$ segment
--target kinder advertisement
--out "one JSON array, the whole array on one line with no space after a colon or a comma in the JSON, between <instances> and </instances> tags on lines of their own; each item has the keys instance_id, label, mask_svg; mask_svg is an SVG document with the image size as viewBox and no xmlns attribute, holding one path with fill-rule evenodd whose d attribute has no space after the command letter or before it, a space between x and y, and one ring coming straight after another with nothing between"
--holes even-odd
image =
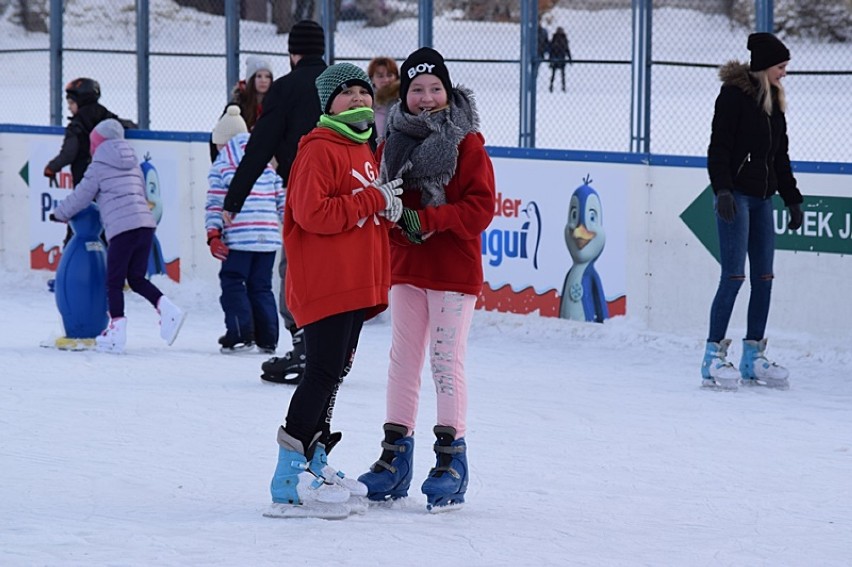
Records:
<instances>
[{"instance_id":1,"label":"kinder advertisement","mask_svg":"<svg viewBox=\"0 0 852 567\"><path fill-rule=\"evenodd\" d=\"M179 204L177 157L174 147L165 143L149 140L128 140L136 151L145 180L148 204L158 224L148 265L148 275L164 274L176 281L180 281L180 230L177 213ZM52 222L48 218L52 210L74 188L69 167L64 168L54 180L41 175L42 169L58 152L62 142L62 137L40 136L29 144L29 161L22 170L30 192L30 265L32 269L45 269L55 271L59 263L67 229L65 224Z\"/></svg>"},{"instance_id":2,"label":"kinder advertisement","mask_svg":"<svg viewBox=\"0 0 852 567\"><path fill-rule=\"evenodd\" d=\"M574 320L602 322L609 317L626 314L626 259L628 220L628 175L617 168L605 164L538 161L530 168L531 161L493 158L497 183L497 201L494 220L482 236L482 254L486 282L480 300L480 306L486 309L519 313L537 312L542 315ZM535 177L530 177L531 168L536 172Z\"/></svg>"}]
</instances>

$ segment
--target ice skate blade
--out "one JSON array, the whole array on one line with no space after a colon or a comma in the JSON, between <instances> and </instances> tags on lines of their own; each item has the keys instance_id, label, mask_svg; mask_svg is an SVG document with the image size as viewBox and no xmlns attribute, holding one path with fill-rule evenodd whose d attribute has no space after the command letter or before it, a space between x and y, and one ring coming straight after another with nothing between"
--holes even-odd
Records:
<instances>
[{"instance_id":1,"label":"ice skate blade","mask_svg":"<svg viewBox=\"0 0 852 567\"><path fill-rule=\"evenodd\" d=\"M243 355L252 354L254 351L254 344L250 345L243 345L232 347L220 347L220 353L226 355Z\"/></svg>"},{"instance_id":2,"label":"ice skate blade","mask_svg":"<svg viewBox=\"0 0 852 567\"><path fill-rule=\"evenodd\" d=\"M768 381L755 378L756 379L743 379L742 384L744 387L751 388L761 387L778 390L789 390L790 386L789 381L786 380L782 381Z\"/></svg>"},{"instance_id":3,"label":"ice skate blade","mask_svg":"<svg viewBox=\"0 0 852 567\"><path fill-rule=\"evenodd\" d=\"M426 510L431 514L436 514L460 510L464 507L464 498L462 496L455 499L448 500L440 504L427 503Z\"/></svg>"},{"instance_id":4,"label":"ice skate blade","mask_svg":"<svg viewBox=\"0 0 852 567\"><path fill-rule=\"evenodd\" d=\"M273 384L298 385L302 379L302 374L286 375L283 376L274 374L263 373L260 377L263 382Z\"/></svg>"},{"instance_id":5,"label":"ice skate blade","mask_svg":"<svg viewBox=\"0 0 852 567\"><path fill-rule=\"evenodd\" d=\"M347 518L350 514L351 510L348 504L339 503L335 504L329 503L311 502L310 504L304 505L298 505L279 503L272 503L269 507L263 514L264 517L280 519L303 518L315 518L329 520L339 520Z\"/></svg>"},{"instance_id":6,"label":"ice skate blade","mask_svg":"<svg viewBox=\"0 0 852 567\"><path fill-rule=\"evenodd\" d=\"M728 392L736 392L738 389L738 382L725 383L723 382L717 382L711 378L712 379L702 379L701 387L706 390Z\"/></svg>"}]
</instances>

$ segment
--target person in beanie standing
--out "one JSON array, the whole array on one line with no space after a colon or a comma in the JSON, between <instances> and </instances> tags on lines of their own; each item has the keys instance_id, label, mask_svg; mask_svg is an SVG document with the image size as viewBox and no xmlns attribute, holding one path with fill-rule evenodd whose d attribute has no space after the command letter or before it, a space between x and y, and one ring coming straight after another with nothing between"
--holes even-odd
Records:
<instances>
[{"instance_id":1,"label":"person in beanie standing","mask_svg":"<svg viewBox=\"0 0 852 567\"><path fill-rule=\"evenodd\" d=\"M304 334L306 365L304 375L292 396L284 425L278 428L279 457L271 485L273 505L267 515L278 517L333 514L337 518L350 513L344 502L351 496L366 496L366 486L337 472L327 464L327 455L340 439L340 433L332 433L330 423L340 382L350 365L364 321L387 309L390 280L388 229L402 212L400 179L378 185L376 161L368 143L373 126L372 89L367 73L350 63L341 63L329 67L315 80L322 113L318 126L301 140L288 184L284 225L284 245L290 263L286 274L287 303ZM339 505L332 511L317 509L319 503Z\"/></svg>"},{"instance_id":2,"label":"person in beanie standing","mask_svg":"<svg viewBox=\"0 0 852 567\"><path fill-rule=\"evenodd\" d=\"M89 142L93 159L82 180L71 194L60 202L49 218L54 221L66 222L86 207L94 200L97 204L109 245L107 249L107 291L110 320L107 328L96 339L97 350L121 354L126 344L126 320L124 310L124 282L128 283L131 289L149 301L160 313L160 336L170 345L174 342L185 317L185 312L175 305L152 283L146 278L148 261L155 231L156 223L147 203L144 178L136 154L124 138L124 128L116 119L106 119L93 128Z\"/></svg>"},{"instance_id":3,"label":"person in beanie standing","mask_svg":"<svg viewBox=\"0 0 852 567\"><path fill-rule=\"evenodd\" d=\"M233 90L230 101L226 107L236 104L250 133L262 112L264 98L269 91L273 81L272 67L268 60L260 56L252 55L247 57L245 79L238 81ZM215 161L219 153L218 145L210 139L211 162Z\"/></svg>"},{"instance_id":4,"label":"person in beanie standing","mask_svg":"<svg viewBox=\"0 0 852 567\"><path fill-rule=\"evenodd\" d=\"M479 129L479 117L471 90L461 86L453 87L442 55L433 49L421 48L409 55L401 68L400 103L390 110L385 142L379 147L381 183L401 176L404 190L402 198L405 207L398 223L400 230L391 230L391 283L390 302L392 333L387 394L387 412L381 458L359 479L367 485L369 499L382 500L407 496L412 477L414 430L418 409L421 371L428 346L433 379L437 392L437 423L434 429L436 462L421 487L431 512L449 509L463 504L468 480L466 444L467 382L464 367L467 341L475 305L483 283L480 237L490 223L495 209L495 182L493 168Z\"/></svg>"},{"instance_id":5,"label":"person in beanie standing","mask_svg":"<svg viewBox=\"0 0 852 567\"><path fill-rule=\"evenodd\" d=\"M707 164L710 179L715 196L716 222L720 246L721 278L711 307L709 331L701 372L703 386L734 391L740 385L762 385L784 389L789 387L789 370L767 360L765 330L769 312L775 242L772 195L779 193L789 211L787 226L790 230L800 229L803 218L801 207L803 199L791 169L785 116L786 102L781 79L785 77L790 52L778 38L769 33L753 33L748 38L747 47L751 53L750 64L732 61L720 68L720 77L723 84L716 100ZM746 257L749 264L750 295L743 351L738 370L726 359L731 341L725 337L736 298L745 278Z\"/></svg>"},{"instance_id":6,"label":"person in beanie standing","mask_svg":"<svg viewBox=\"0 0 852 567\"><path fill-rule=\"evenodd\" d=\"M232 180L224 200L224 220L226 225L239 212L258 178L272 159L276 160L276 171L287 186L292 164L295 158L300 138L313 129L321 114L315 81L327 66L322 58L325 48L324 32L320 25L310 20L303 20L296 23L290 31L288 44L291 72L274 81L270 90L264 99L263 111L254 127L243 158ZM305 368L305 352L303 337L286 303L286 287L287 255L282 247L279 268L281 287L279 299L279 311L292 338L293 350L280 357L273 357L262 364L262 378L267 381L281 383L298 383Z\"/></svg>"},{"instance_id":7,"label":"person in beanie standing","mask_svg":"<svg viewBox=\"0 0 852 567\"><path fill-rule=\"evenodd\" d=\"M226 227L222 219L222 204L230 182L243 156L249 138L248 129L237 105L230 105L212 132L212 139L221 151L212 165L208 176L209 188L207 193L205 223L208 243L212 256L222 262L219 277L221 289L220 303L225 315L226 334L219 338L220 352L228 354L254 349L255 342L259 352L271 354L276 351L279 334L279 323L272 286L272 274L276 251L282 247L281 225L285 196L282 181L271 166L267 167L258 179L247 199L247 210Z\"/></svg>"}]
</instances>

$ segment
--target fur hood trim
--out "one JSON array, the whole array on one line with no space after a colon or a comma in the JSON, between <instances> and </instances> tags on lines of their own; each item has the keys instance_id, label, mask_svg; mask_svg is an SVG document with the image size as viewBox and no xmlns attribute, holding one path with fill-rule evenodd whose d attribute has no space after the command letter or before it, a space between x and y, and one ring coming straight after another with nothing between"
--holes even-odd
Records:
<instances>
[{"instance_id":1,"label":"fur hood trim","mask_svg":"<svg viewBox=\"0 0 852 567\"><path fill-rule=\"evenodd\" d=\"M749 64L733 60L719 68L719 77L725 86L735 86L751 97L757 98L758 94L758 87L749 70Z\"/></svg>"}]
</instances>

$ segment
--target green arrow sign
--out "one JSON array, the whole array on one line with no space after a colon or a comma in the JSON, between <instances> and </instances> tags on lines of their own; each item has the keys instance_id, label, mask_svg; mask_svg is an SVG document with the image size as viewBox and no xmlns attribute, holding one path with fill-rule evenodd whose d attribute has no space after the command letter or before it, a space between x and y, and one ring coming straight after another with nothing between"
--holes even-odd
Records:
<instances>
[{"instance_id":1,"label":"green arrow sign","mask_svg":"<svg viewBox=\"0 0 852 567\"><path fill-rule=\"evenodd\" d=\"M27 161L19 172L19 174L25 182L29 185L28 172L28 163Z\"/></svg>"},{"instance_id":2,"label":"green arrow sign","mask_svg":"<svg viewBox=\"0 0 852 567\"><path fill-rule=\"evenodd\" d=\"M796 231L786 230L790 215L779 196L773 196L773 207L774 227L776 235L776 250L842 254L852 254L852 198L805 195L802 207L804 215L803 226ZM683 212L680 217L687 226L717 261L719 261L719 246L714 209L712 188L708 185L705 189Z\"/></svg>"}]
</instances>

